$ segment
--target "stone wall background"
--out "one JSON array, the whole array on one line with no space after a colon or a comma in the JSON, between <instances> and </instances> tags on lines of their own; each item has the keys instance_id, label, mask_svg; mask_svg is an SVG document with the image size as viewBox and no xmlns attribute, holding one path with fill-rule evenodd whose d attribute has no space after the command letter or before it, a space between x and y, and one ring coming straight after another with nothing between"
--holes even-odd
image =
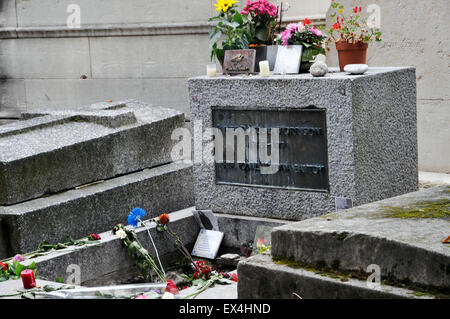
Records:
<instances>
[{"instance_id":1,"label":"stone wall background","mask_svg":"<svg viewBox=\"0 0 450 319\"><path fill-rule=\"evenodd\" d=\"M213 0L130 0L1 0L0 7L0 114L14 114L19 109L31 109L39 107L72 108L101 101L138 98L146 102L165 106L188 112L187 78L204 74L209 61L208 34L210 27L206 20L216 13ZM295 0L285 18L295 21L307 15L324 22L328 1ZM71 14L66 12L69 4L78 4L81 9L81 29L67 29L66 18Z\"/></svg>"},{"instance_id":2,"label":"stone wall background","mask_svg":"<svg viewBox=\"0 0 450 319\"><path fill-rule=\"evenodd\" d=\"M382 43L370 44L368 52L368 65L373 66L415 66L417 83L419 166L419 170L450 173L450 17L450 4L448 0L336 0L345 5L347 13L351 12L352 5L363 5L366 9L369 4L377 4L381 10L381 28L383 32ZM327 56L328 65L338 65L337 53L334 47Z\"/></svg>"},{"instance_id":3,"label":"stone wall background","mask_svg":"<svg viewBox=\"0 0 450 319\"><path fill-rule=\"evenodd\" d=\"M79 107L101 101L137 98L149 103L165 106L188 112L187 77L205 74L205 65L209 62L208 35L210 27L206 21L215 14L213 0L193 0L189 1L171 0L2 0L0 4L0 117L10 117L18 114L19 110L47 107L62 109ZM450 29L448 0L341 0L349 10L353 3L380 4L384 43L369 47L369 64L373 66L399 66L412 65L417 68L418 94L419 161L420 170L450 173L450 115L449 111L450 87L450 48L449 39ZM309 17L317 24L324 23L330 0L290 0L291 7L286 15L285 21L297 21L304 17ZM66 25L69 4L78 4L81 8L81 29L68 29ZM337 65L336 53L333 49L326 58L330 66Z\"/></svg>"}]
</instances>

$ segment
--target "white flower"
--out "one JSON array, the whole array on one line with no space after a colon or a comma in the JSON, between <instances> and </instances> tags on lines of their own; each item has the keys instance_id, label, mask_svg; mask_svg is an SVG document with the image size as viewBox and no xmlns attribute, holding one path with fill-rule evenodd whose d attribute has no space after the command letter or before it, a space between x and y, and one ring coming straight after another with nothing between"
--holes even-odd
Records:
<instances>
[{"instance_id":1,"label":"white flower","mask_svg":"<svg viewBox=\"0 0 450 319\"><path fill-rule=\"evenodd\" d=\"M121 239L123 239L127 237L127 236L126 232L122 229L120 229L115 233L116 237L117 237Z\"/></svg>"},{"instance_id":2,"label":"white flower","mask_svg":"<svg viewBox=\"0 0 450 319\"><path fill-rule=\"evenodd\" d=\"M298 32L301 33L305 31L306 29L305 24L304 26L303 22L299 22L298 25Z\"/></svg>"},{"instance_id":3,"label":"white flower","mask_svg":"<svg viewBox=\"0 0 450 319\"><path fill-rule=\"evenodd\" d=\"M162 295L161 299L175 299L175 298L174 294L167 292L166 292Z\"/></svg>"}]
</instances>

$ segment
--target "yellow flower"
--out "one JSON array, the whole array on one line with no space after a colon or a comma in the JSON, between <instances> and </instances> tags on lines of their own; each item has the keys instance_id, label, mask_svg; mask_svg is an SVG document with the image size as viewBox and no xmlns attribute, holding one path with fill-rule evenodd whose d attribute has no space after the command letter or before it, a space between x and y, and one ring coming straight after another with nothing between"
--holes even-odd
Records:
<instances>
[{"instance_id":1,"label":"yellow flower","mask_svg":"<svg viewBox=\"0 0 450 319\"><path fill-rule=\"evenodd\" d=\"M231 8L235 5L234 4L238 2L239 1L231 0L217 0L217 4L214 4L215 7L216 5L216 11L221 12L226 12Z\"/></svg>"},{"instance_id":2,"label":"yellow flower","mask_svg":"<svg viewBox=\"0 0 450 319\"><path fill-rule=\"evenodd\" d=\"M343 14L344 13L344 9L339 9L338 12L339 14Z\"/></svg>"}]
</instances>

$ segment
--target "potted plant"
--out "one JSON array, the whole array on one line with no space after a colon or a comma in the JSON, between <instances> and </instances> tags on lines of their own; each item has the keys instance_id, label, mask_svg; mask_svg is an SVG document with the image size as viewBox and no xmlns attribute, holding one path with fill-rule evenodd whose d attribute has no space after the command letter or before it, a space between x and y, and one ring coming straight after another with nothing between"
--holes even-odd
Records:
<instances>
[{"instance_id":1,"label":"potted plant","mask_svg":"<svg viewBox=\"0 0 450 319\"><path fill-rule=\"evenodd\" d=\"M336 11L331 14L333 24L329 31L330 37L327 43L327 49L329 50L328 45L330 41L334 41L338 52L339 63L341 72L343 72L346 65L351 64L367 64L366 60L368 44L374 40L377 42L381 42L381 31L377 28L369 27L367 24L367 18L361 17L362 7L355 6L352 10L352 14L347 17L343 15L345 11L344 6L333 0L331 5Z\"/></svg>"},{"instance_id":2,"label":"potted plant","mask_svg":"<svg viewBox=\"0 0 450 319\"><path fill-rule=\"evenodd\" d=\"M319 54L326 54L323 45L326 38L320 30L311 24L310 20L306 18L298 24L289 24L285 30L281 34L277 40L281 47L279 50L283 54L283 50L291 50L296 49L301 51L299 58L298 56L299 61L291 61L299 64L299 69L296 73L301 69L300 65L306 65L303 71L309 71L310 63Z\"/></svg>"},{"instance_id":3,"label":"potted plant","mask_svg":"<svg viewBox=\"0 0 450 319\"><path fill-rule=\"evenodd\" d=\"M214 5L219 13L216 17L210 18L209 21L218 21L217 25L213 28L209 35L210 40L209 43L211 51L211 62L215 58L223 67L223 63L226 50L244 50L249 48L249 43L251 36L247 28L248 20L246 16L241 14L236 10L235 5L238 2L234 0L218 0ZM222 41L219 47L219 42L223 36L225 37Z\"/></svg>"},{"instance_id":4,"label":"potted plant","mask_svg":"<svg viewBox=\"0 0 450 319\"><path fill-rule=\"evenodd\" d=\"M276 46L273 46L278 14L278 7L266 0L248 0L240 15L246 16L249 22L248 25L251 37L249 46L256 50L255 72L259 72L259 62L265 60L269 60L269 66L273 71L276 55Z\"/></svg>"}]
</instances>

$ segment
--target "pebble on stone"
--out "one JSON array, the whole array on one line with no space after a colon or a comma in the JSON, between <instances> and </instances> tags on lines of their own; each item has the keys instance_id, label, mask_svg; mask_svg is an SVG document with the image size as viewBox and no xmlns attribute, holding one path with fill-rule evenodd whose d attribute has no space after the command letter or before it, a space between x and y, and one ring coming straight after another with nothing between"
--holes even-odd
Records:
<instances>
[{"instance_id":1,"label":"pebble on stone","mask_svg":"<svg viewBox=\"0 0 450 319\"><path fill-rule=\"evenodd\" d=\"M349 64L344 67L344 71L350 73L350 74L359 75L363 74L368 71L369 68L368 65L364 64Z\"/></svg>"},{"instance_id":2,"label":"pebble on stone","mask_svg":"<svg viewBox=\"0 0 450 319\"><path fill-rule=\"evenodd\" d=\"M328 72L328 67L325 63L321 61L316 61L310 68L310 72L313 77L321 77L325 76Z\"/></svg>"}]
</instances>

